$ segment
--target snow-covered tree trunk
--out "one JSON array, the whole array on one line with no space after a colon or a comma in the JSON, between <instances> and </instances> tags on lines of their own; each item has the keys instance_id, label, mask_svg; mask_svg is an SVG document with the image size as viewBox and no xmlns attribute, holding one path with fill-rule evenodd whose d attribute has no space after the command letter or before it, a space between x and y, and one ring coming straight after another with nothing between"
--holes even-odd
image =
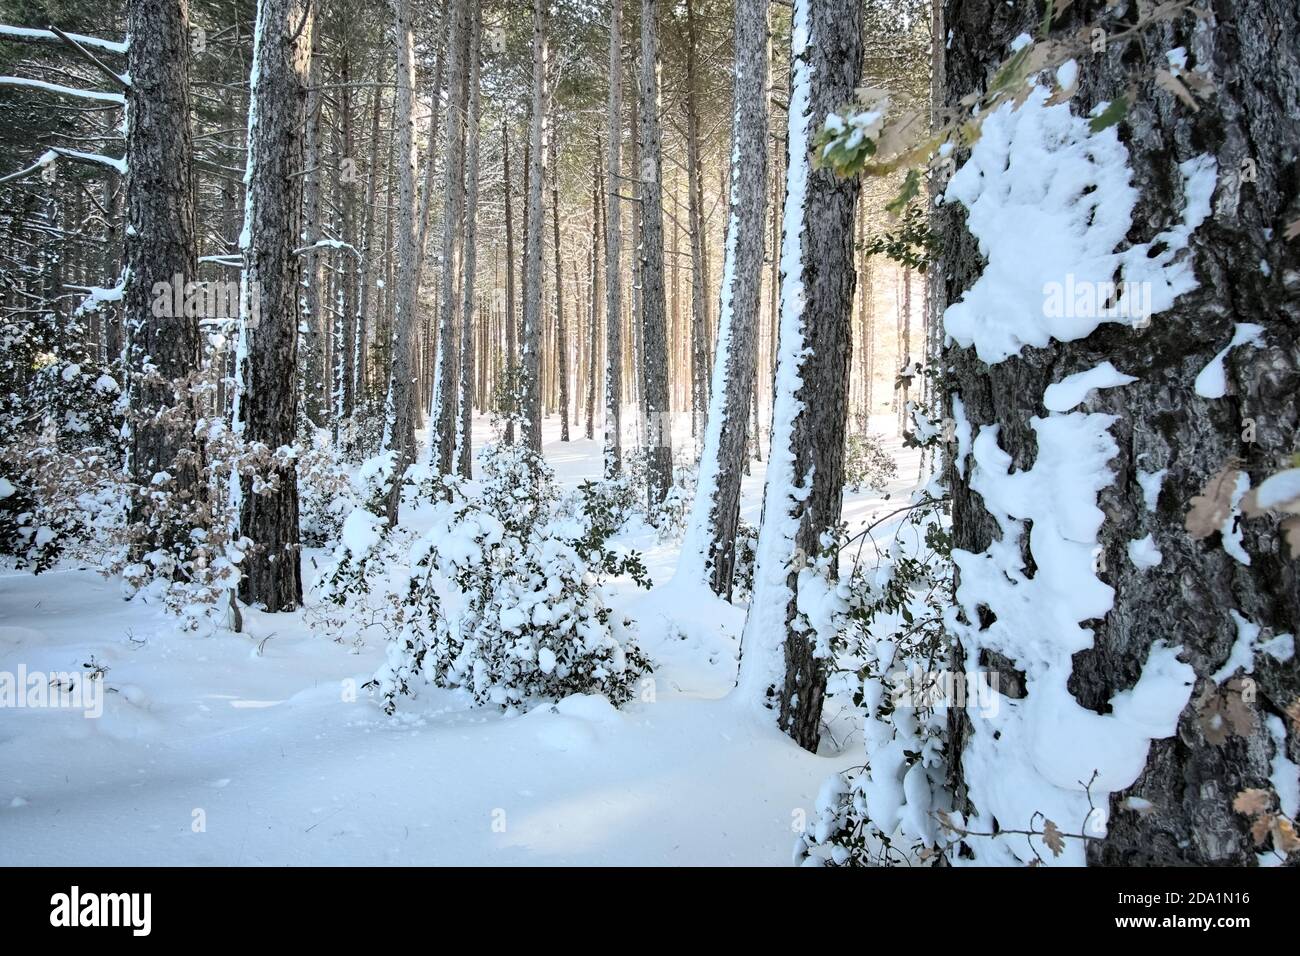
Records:
<instances>
[{"instance_id":1,"label":"snow-covered tree trunk","mask_svg":"<svg viewBox=\"0 0 1300 956\"><path fill-rule=\"evenodd\" d=\"M673 470L664 266L662 189L662 139L659 109L659 59L658 0L641 0L641 53L639 98L641 229L640 256L643 342L642 374L647 450L648 504L653 507L665 499L672 484Z\"/></svg>"},{"instance_id":2,"label":"snow-covered tree trunk","mask_svg":"<svg viewBox=\"0 0 1300 956\"><path fill-rule=\"evenodd\" d=\"M598 136L595 143L595 156L592 167L592 215L590 245L589 274L590 287L585 428L584 436L589 440L593 439L598 385L601 377L600 348L600 327L600 247L602 230L600 156L600 142Z\"/></svg>"},{"instance_id":3,"label":"snow-covered tree trunk","mask_svg":"<svg viewBox=\"0 0 1300 956\"><path fill-rule=\"evenodd\" d=\"M471 478L472 436L476 351L475 347L476 317L477 222L478 214L481 94L480 90L481 6L479 0L468 0L471 8L468 50L469 59L468 72L467 110L465 124L467 141L465 170L466 196L464 235L460 393L459 414L459 438L457 470L462 477Z\"/></svg>"},{"instance_id":4,"label":"snow-covered tree trunk","mask_svg":"<svg viewBox=\"0 0 1300 956\"><path fill-rule=\"evenodd\" d=\"M387 499L387 519L391 525L397 522L404 472L414 457L414 427L416 392L415 372L415 312L418 280L416 271L418 259L415 186L414 43L410 0L397 0L394 9L394 41L396 46L395 147L398 176L394 310L391 340L392 354L385 413L384 450L394 454L394 469Z\"/></svg>"},{"instance_id":5,"label":"snow-covered tree trunk","mask_svg":"<svg viewBox=\"0 0 1300 956\"><path fill-rule=\"evenodd\" d=\"M327 348L325 300L322 295L324 255L313 248L323 236L322 227L324 173L322 165L322 94L320 89L324 66L318 33L311 46L309 72L307 82L302 157L302 212L299 245L305 249L301 272L301 321L304 331L299 349L300 412L313 424L318 426L326 422L326 377L324 373Z\"/></svg>"},{"instance_id":6,"label":"snow-covered tree trunk","mask_svg":"<svg viewBox=\"0 0 1300 956\"><path fill-rule=\"evenodd\" d=\"M542 394L541 389L542 262L543 219L542 198L544 175L546 88L546 44L544 32L545 0L533 0L533 30L532 49L533 81L528 172L527 215L525 242L525 288L523 317L524 323L522 375L523 383L523 427L527 444L534 452L541 453Z\"/></svg>"},{"instance_id":7,"label":"snow-covered tree trunk","mask_svg":"<svg viewBox=\"0 0 1300 956\"><path fill-rule=\"evenodd\" d=\"M1277 860L1278 831L1252 839L1253 816L1232 806L1242 790L1274 791L1264 802L1295 818L1297 660L1273 639L1300 631L1300 581L1275 517L1243 517L1240 494L1290 463L1300 420L1300 246L1283 235L1298 216L1294 172L1300 141L1300 113L1280 105L1300 100L1300 59L1292 42L1300 28L1296 4L1277 0L1213 0L1081 59L1063 74L1079 83L1071 101L1047 108L1039 99L986 118L972 165L959 167L941 211L951 405L958 445L949 469L957 570L956 670L990 669L1004 690L998 717L951 710L950 779L972 829L1025 827L1032 809L1094 839L1067 847L1066 861L1108 864L1238 865ZM952 37L945 59L947 103L982 89L1019 34L1035 32L1033 13L991 0L963 0L944 9ZM1064 37L1103 18L1103 32L1117 32L1138 14L1123 0L1109 14L1097 1L1070 8L1052 33ZM1090 132L1089 111L1124 95L1136 80L1136 95L1121 126ZM1194 495L1215 500L1211 523L1195 539L1184 524ZM1023 843L977 841L976 860L1013 862ZM1213 88L1193 109L1175 96L1170 74L1181 85ZM1054 313L1048 284L1072 284L1076 299ZM1024 296L990 283L1010 270L1021 279ZM1118 310L1103 314L1111 280L1120 282ZM1028 229L1018 192L1035 198ZM1014 230L1024 230L1030 244L1008 244ZM1227 467L1217 491L1205 485ZM1034 738L1020 729L1032 717Z\"/></svg>"},{"instance_id":8,"label":"snow-covered tree trunk","mask_svg":"<svg viewBox=\"0 0 1300 956\"><path fill-rule=\"evenodd\" d=\"M733 101L730 207L726 238L710 411L707 418L695 499L677 571L692 581L707 580L715 593L730 598L733 577L741 482L745 466L749 412L755 377L764 250L767 180L769 36L768 19L769 0L737 0L735 10L735 90Z\"/></svg>"},{"instance_id":9,"label":"snow-covered tree trunk","mask_svg":"<svg viewBox=\"0 0 1300 956\"><path fill-rule=\"evenodd\" d=\"M622 304L621 225L622 209L620 197L621 155L623 129L622 102L622 33L621 0L611 0L609 84L607 179L608 183L605 234L606 353L605 370L604 467L606 477L613 477L621 470L621 417L623 360L622 329L623 319Z\"/></svg>"},{"instance_id":10,"label":"snow-covered tree trunk","mask_svg":"<svg viewBox=\"0 0 1300 956\"><path fill-rule=\"evenodd\" d=\"M335 320L334 350L332 376L333 415L331 421L333 443L339 443L341 422L352 414L355 398L353 387L357 357L354 342L356 334L356 313L361 270L356 255L345 255L342 260L343 288L339 313ZM351 55L345 47L340 57L340 80L344 85L339 94L341 155L340 162L349 165L337 175L337 194L341 212L342 234L346 242L357 243L356 170L351 81Z\"/></svg>"},{"instance_id":11,"label":"snow-covered tree trunk","mask_svg":"<svg viewBox=\"0 0 1300 956\"><path fill-rule=\"evenodd\" d=\"M826 649L797 605L804 576L818 575L807 562L822 549L822 536L840 525L854 282L853 226L859 181L839 179L828 169L813 170L809 154L810 139L829 113L851 102L862 65L862 7L854 0L796 0L791 43L792 75L786 191L781 257L781 320L772 435L752 601L743 639L741 692L755 701L776 697L780 727L807 750L817 749L826 679Z\"/></svg>"},{"instance_id":12,"label":"snow-covered tree trunk","mask_svg":"<svg viewBox=\"0 0 1300 956\"><path fill-rule=\"evenodd\" d=\"M503 115L502 124L503 199L506 254L505 273L505 296L503 320L505 326L506 344L506 375L505 380L512 389L517 388L519 366L518 323L515 317L515 252L513 202L513 186L510 161L508 121ZM513 405L519 396L511 394L502 398L513 411L505 420L504 442L511 445L514 441L515 418Z\"/></svg>"},{"instance_id":13,"label":"snow-covered tree trunk","mask_svg":"<svg viewBox=\"0 0 1300 956\"><path fill-rule=\"evenodd\" d=\"M554 302L555 310L555 349L558 398L561 424L561 441L569 442L569 414L570 410L568 337L564 305L561 238L560 229L558 145L556 132L552 130L549 140L549 153L551 169L551 182L553 242Z\"/></svg>"},{"instance_id":14,"label":"snow-covered tree trunk","mask_svg":"<svg viewBox=\"0 0 1300 956\"><path fill-rule=\"evenodd\" d=\"M687 25L686 86L685 104L687 132L688 213L692 269L690 334L690 399L693 435L699 435L706 423L710 391L706 261L705 246L707 239L704 218L703 172L701 167L699 126L698 83L696 60L698 44L695 10L692 0L686 0L685 7Z\"/></svg>"},{"instance_id":15,"label":"snow-covered tree trunk","mask_svg":"<svg viewBox=\"0 0 1300 956\"><path fill-rule=\"evenodd\" d=\"M382 272L376 268L372 260L378 247L375 209L378 193L380 142L380 121L382 109L382 92L377 88L372 96L369 163L367 181L363 203L364 215L358 299L354 328L353 351L353 394L356 402L363 402L368 398L369 383L367 345L369 334L369 321L375 281Z\"/></svg>"},{"instance_id":16,"label":"snow-covered tree trunk","mask_svg":"<svg viewBox=\"0 0 1300 956\"><path fill-rule=\"evenodd\" d=\"M131 81L126 152L128 168L126 187L129 222L125 243L128 280L124 293L124 325L127 337L128 391L132 423L128 453L132 478L143 489L155 488L156 475L170 475L163 486L182 500L201 495L198 453L193 440L194 410L187 395L177 393L172 383L183 381L198 369L200 350L199 324L194 317L157 315L153 307L160 285L170 291L178 279L186 284L196 277L196 231L190 166L189 29L186 4L180 0L131 0L127 8L128 32L132 39L127 62ZM140 545L141 552L176 544L189 528L162 528ZM176 407L181 415L166 413Z\"/></svg>"},{"instance_id":17,"label":"snow-covered tree trunk","mask_svg":"<svg viewBox=\"0 0 1300 956\"><path fill-rule=\"evenodd\" d=\"M436 475L453 473L458 401L457 284L457 251L464 218L464 124L468 71L466 51L469 28L469 3L453 2L450 6L446 62L447 66L448 110L444 175L439 329L433 381L430 439L431 464Z\"/></svg>"},{"instance_id":18,"label":"snow-covered tree trunk","mask_svg":"<svg viewBox=\"0 0 1300 956\"><path fill-rule=\"evenodd\" d=\"M240 243L244 258L243 284L247 300L241 304L242 333L247 339L247 368L241 404L246 442L263 444L274 453L293 446L297 407L297 361L300 258L294 254L298 239L301 152L306 91L314 24L311 6L304 0L259 0L250 91L245 217ZM269 612L293 610L302 603L296 469L290 456L277 454L264 479L274 479L267 487L255 489L253 476L243 478L241 530L255 545L242 564L241 597L248 604L264 606ZM247 312L257 302L256 322Z\"/></svg>"}]
</instances>

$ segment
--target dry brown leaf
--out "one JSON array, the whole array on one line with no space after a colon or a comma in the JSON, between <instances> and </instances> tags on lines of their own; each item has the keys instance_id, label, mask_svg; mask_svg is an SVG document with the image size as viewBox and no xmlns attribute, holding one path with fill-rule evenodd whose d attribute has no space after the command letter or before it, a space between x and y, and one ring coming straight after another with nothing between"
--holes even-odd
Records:
<instances>
[{"instance_id":1,"label":"dry brown leaf","mask_svg":"<svg viewBox=\"0 0 1300 956\"><path fill-rule=\"evenodd\" d=\"M1046 820L1044 824L1042 838L1044 843L1051 851L1054 857L1059 857L1064 849L1064 839L1057 825L1052 820Z\"/></svg>"},{"instance_id":2,"label":"dry brown leaf","mask_svg":"<svg viewBox=\"0 0 1300 956\"><path fill-rule=\"evenodd\" d=\"M1300 697L1298 697L1286 708L1285 712L1291 725L1291 732L1296 735L1300 735Z\"/></svg>"},{"instance_id":3,"label":"dry brown leaf","mask_svg":"<svg viewBox=\"0 0 1300 956\"><path fill-rule=\"evenodd\" d=\"M1233 804L1234 811L1240 814L1252 817L1270 810L1272 803L1272 794L1269 790L1257 788L1248 788L1238 793L1234 799Z\"/></svg>"},{"instance_id":4,"label":"dry brown leaf","mask_svg":"<svg viewBox=\"0 0 1300 956\"><path fill-rule=\"evenodd\" d=\"M1161 88L1174 95L1194 112L1198 111L1199 107L1191 93L1183 83L1169 71L1161 69L1156 72L1154 79L1156 86Z\"/></svg>"},{"instance_id":5,"label":"dry brown leaf","mask_svg":"<svg viewBox=\"0 0 1300 956\"><path fill-rule=\"evenodd\" d=\"M1272 814L1265 813L1257 816L1253 818L1250 832L1256 846L1262 845L1269 835L1273 818Z\"/></svg>"},{"instance_id":6,"label":"dry brown leaf","mask_svg":"<svg viewBox=\"0 0 1300 956\"><path fill-rule=\"evenodd\" d=\"M1232 501L1240 470L1240 461L1232 457L1204 486L1201 494L1193 496L1185 520L1185 528L1194 540L1204 539L1221 530L1232 511Z\"/></svg>"},{"instance_id":7,"label":"dry brown leaf","mask_svg":"<svg viewBox=\"0 0 1300 956\"><path fill-rule=\"evenodd\" d=\"M1300 850L1300 836L1297 835L1293 822L1284 816L1278 815L1273 818L1272 832L1275 850L1287 855Z\"/></svg>"}]
</instances>

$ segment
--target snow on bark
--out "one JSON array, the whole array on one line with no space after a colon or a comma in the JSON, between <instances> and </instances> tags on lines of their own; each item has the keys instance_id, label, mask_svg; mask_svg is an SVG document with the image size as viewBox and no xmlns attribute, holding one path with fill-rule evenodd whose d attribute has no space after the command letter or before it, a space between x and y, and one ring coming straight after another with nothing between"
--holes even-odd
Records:
<instances>
[{"instance_id":1,"label":"snow on bark","mask_svg":"<svg viewBox=\"0 0 1300 956\"><path fill-rule=\"evenodd\" d=\"M768 0L738 0L735 11L736 60L732 134L730 209L725 244L716 348L696 493L679 560L676 578L689 582L702 582L708 577L715 594L730 596L741 481L747 447L749 409L755 371L766 218L768 55Z\"/></svg>"},{"instance_id":2,"label":"snow on bark","mask_svg":"<svg viewBox=\"0 0 1300 956\"><path fill-rule=\"evenodd\" d=\"M805 197L811 170L809 156L811 133L811 66L807 56L810 24L808 11L812 0L796 0L791 30L792 73L788 131L788 156L782 232L779 340L770 450L764 494L763 515L756 551L753 594L743 637L738 689L743 699L764 706L769 688L780 684L784 672L783 645L786 637L787 609L794 595L789 582L798 518L798 504L807 497L808 487L798 483L792 446L795 420L801 412L802 366L804 358L804 291L802 277Z\"/></svg>"}]
</instances>

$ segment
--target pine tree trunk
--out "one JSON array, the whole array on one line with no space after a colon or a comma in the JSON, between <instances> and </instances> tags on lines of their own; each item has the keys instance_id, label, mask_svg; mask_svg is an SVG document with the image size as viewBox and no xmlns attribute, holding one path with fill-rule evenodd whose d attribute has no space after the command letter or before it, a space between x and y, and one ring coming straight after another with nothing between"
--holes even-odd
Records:
<instances>
[{"instance_id":1,"label":"pine tree trunk","mask_svg":"<svg viewBox=\"0 0 1300 956\"><path fill-rule=\"evenodd\" d=\"M410 0L399 0L395 5L395 35L397 68L394 113L398 185L396 226L394 311L392 337L392 359L385 413L385 450L395 453L394 471L387 499L387 519L393 526L397 521L405 470L414 458L414 427L416 394L415 365L415 313L418 280L416 273L418 260L415 186L414 45Z\"/></svg>"},{"instance_id":2,"label":"pine tree trunk","mask_svg":"<svg viewBox=\"0 0 1300 956\"><path fill-rule=\"evenodd\" d=\"M526 279L524 309L523 373L524 394L523 413L525 437L528 445L535 453L541 454L542 388L540 359L542 343L542 234L543 222L542 195L544 176L544 134L546 99L545 83L546 47L544 32L545 0L533 0L533 37L532 41L533 81L528 185L527 230L525 241L525 265Z\"/></svg>"},{"instance_id":3,"label":"pine tree trunk","mask_svg":"<svg viewBox=\"0 0 1300 956\"><path fill-rule=\"evenodd\" d=\"M458 328L457 263L458 240L463 224L465 199L464 124L468 80L467 43L469 31L468 3L453 2L450 9L447 47L448 109L446 162L444 169L444 191L442 253L440 258L441 278L438 339L433 382L433 402L431 414L431 464L436 475L447 475L453 472L457 428L459 353L457 337Z\"/></svg>"},{"instance_id":4,"label":"pine tree trunk","mask_svg":"<svg viewBox=\"0 0 1300 956\"><path fill-rule=\"evenodd\" d=\"M1235 794L1249 788L1269 789L1273 762L1283 747L1294 762L1299 756L1294 724L1287 733L1285 712L1300 692L1297 664L1256 652L1253 664L1215 676L1239 638L1234 614L1262 629L1259 638L1300 631L1300 580L1273 518L1238 519L1248 565L1229 555L1222 533L1194 541L1183 526L1190 500L1234 456L1254 486L1280 468L1296 449L1300 404L1300 351L1297 346L1300 246L1280 238L1296 214L1294 163L1300 143L1300 113L1280 106L1300 99L1300 66L1292 39L1300 30L1296 4L1277 0L1210 0L1202 17L1179 16L1080 61L1079 87L1069 106L1078 117L1137 82L1136 97L1120 129L1138 199L1127 241L1144 242L1181 222L1186 202L1180 165L1208 152L1218 165L1210 216L1190 235L1189 260L1199 285L1143 325L1107 323L1082 339L1026 348L1001 361L981 362L973 349L950 345L943 356L974 436L993 428L1015 472L1031 468L1040 451L1032 425L1047 386L1104 360L1137 379L1126 386L1095 390L1085 399L1087 411L1115 416L1098 439L1114 438L1110 486L1101 490L1096 578L1114 592L1111 611L1087 622L1092 645L1068 659L1067 691L1084 711L1107 714L1116 695L1132 689L1158 639L1176 646L1197 677L1174 734L1152 742L1137 782L1098 801L1109 817L1087 846L1087 861L1107 865L1251 865L1270 845L1252 840L1249 817L1233 810ZM953 38L945 58L947 103L981 88L1017 33L1034 30L1033 14L992 0L963 0L944 9ZM1010 828L1027 822L1011 818L972 765L971 748L997 748L983 722L950 710L950 775L961 810ZM978 556L1009 531L999 529L974 485L982 468L968 461L963 476L950 467L955 555ZM940 209L945 301L956 302L982 272L983 261L961 206L951 202ZM988 669L1021 689L1021 708L1049 689L1024 675L1028 662L991 653L980 644L991 622L966 619L959 625L954 669ZM1184 46L1189 70L1204 70L1215 91L1195 112L1153 82L1156 69L1168 69L1165 51ZM1236 348L1226 357L1226 396L1202 398L1192 384L1232 336L1235 320L1263 326L1262 345ZM1068 9L1053 33L1062 36L1096 19L1106 7L1093 1ZM1140 570L1128 557L1126 545L1150 534L1161 555L1158 565ZM1211 709L1218 701L1241 709L1219 738ZM1166 473L1149 508L1139 476ZM1021 546L1033 568L1036 537ZM1123 0L1114 15L1132 20ZM977 860L999 852L976 849Z\"/></svg>"},{"instance_id":5,"label":"pine tree trunk","mask_svg":"<svg viewBox=\"0 0 1300 956\"><path fill-rule=\"evenodd\" d=\"M622 130L622 33L621 0L611 0L607 178L608 182L605 241L606 344L605 379L604 466L605 477L614 477L621 469L621 418L623 357L622 334L623 321L621 224L622 210L620 192Z\"/></svg>"},{"instance_id":6,"label":"pine tree trunk","mask_svg":"<svg viewBox=\"0 0 1300 956\"><path fill-rule=\"evenodd\" d=\"M821 551L821 536L839 527L841 511L854 282L853 227L859 184L856 179L840 180L829 169L812 170L807 145L828 114L851 100L862 68L862 6L854 0L796 0L792 36L792 87L785 219L782 248L781 324L772 440L751 612L745 629L741 689L752 700L776 694L780 727L805 749L817 750L826 680L826 657L816 655L816 636L798 610L798 579L808 560Z\"/></svg>"},{"instance_id":7,"label":"pine tree trunk","mask_svg":"<svg viewBox=\"0 0 1300 956\"><path fill-rule=\"evenodd\" d=\"M549 153L551 169L551 180L555 316L555 347L558 400L561 425L561 441L566 442L570 441L569 428L569 412L570 408L569 383L568 340L564 304L559 215L559 175L557 135L553 128L549 138Z\"/></svg>"},{"instance_id":8,"label":"pine tree trunk","mask_svg":"<svg viewBox=\"0 0 1300 956\"><path fill-rule=\"evenodd\" d=\"M597 392L601 366L599 359L600 325L599 277L600 259L600 241L602 225L601 210L600 143L597 137L595 144L596 149L592 167L592 215L589 268L590 274L589 329L588 353L586 365L588 369L585 424L585 439L593 440Z\"/></svg>"},{"instance_id":9,"label":"pine tree trunk","mask_svg":"<svg viewBox=\"0 0 1300 956\"><path fill-rule=\"evenodd\" d=\"M747 458L748 421L754 393L766 223L769 43L769 0L737 0L735 11L735 90L733 101L730 204L725 249L713 386L718 413L707 418L695 504L681 558L681 572L702 580L706 576L716 594L731 598L741 483Z\"/></svg>"},{"instance_id":10,"label":"pine tree trunk","mask_svg":"<svg viewBox=\"0 0 1300 956\"><path fill-rule=\"evenodd\" d=\"M299 363L300 411L311 424L318 426L326 421L324 396L326 339L325 334L325 310L321 293L324 256L313 248L322 236L322 205L323 181L321 137L322 96L319 90L324 69L318 35L313 38L307 83L302 156L302 226L298 239L299 246L304 247L301 286L302 314L300 320L305 331L299 344Z\"/></svg>"},{"instance_id":11,"label":"pine tree trunk","mask_svg":"<svg viewBox=\"0 0 1300 956\"><path fill-rule=\"evenodd\" d=\"M481 5L479 0L469 0L471 8L468 50L469 55L466 130L467 141L465 174L467 190L464 233L462 317L459 422L458 473L466 479L471 478L473 407L476 360L476 317L475 278L477 266L477 219L478 215L480 122L481 105L480 78L481 43Z\"/></svg>"},{"instance_id":12,"label":"pine tree trunk","mask_svg":"<svg viewBox=\"0 0 1300 956\"><path fill-rule=\"evenodd\" d=\"M515 411L514 405L518 398L514 391L519 385L518 325L515 316L515 260L514 223L512 199L513 187L510 162L508 122L503 116L502 126L503 180L504 217L506 252L504 320L506 339L506 373L505 380L512 393L500 396L510 410L506 418L504 440L506 444L514 443Z\"/></svg>"},{"instance_id":13,"label":"pine tree trunk","mask_svg":"<svg viewBox=\"0 0 1300 956\"><path fill-rule=\"evenodd\" d=\"M299 215L299 172L311 45L314 29L312 12L305 0L260 0L251 96L243 280L250 295L260 300L256 322L244 323L249 341L246 386L242 401L245 441L263 444L273 451L293 445L298 398L296 377L300 262L295 253ZM255 491L251 477L243 479L241 530L255 545L242 564L241 598L272 612L294 610L302 601L296 472L291 460L270 466L264 479L274 479L266 489Z\"/></svg>"},{"instance_id":14,"label":"pine tree trunk","mask_svg":"<svg viewBox=\"0 0 1300 956\"><path fill-rule=\"evenodd\" d=\"M642 366L644 405L646 411L648 503L652 508L665 500L672 484L672 447L665 290L662 191L662 149L659 110L659 74L658 1L642 0L640 93L641 175L641 269L644 352Z\"/></svg>"},{"instance_id":15,"label":"pine tree trunk","mask_svg":"<svg viewBox=\"0 0 1300 956\"><path fill-rule=\"evenodd\" d=\"M197 318L180 315L158 315L153 308L158 284L171 291L178 280L183 286L196 278L196 231L190 165L189 29L186 4L180 0L130 0L127 11L129 36L128 68L131 78L126 154L129 171L126 184L129 223L125 243L128 280L123 298L131 425L129 459L131 476L142 490L156 489L155 476L164 473L172 477L162 486L173 494L175 502L197 501L203 493L199 477L200 452L193 440L195 411L187 394L175 387L199 369L200 336ZM137 556L158 548L180 548L190 529L181 515L171 527L152 529L136 546ZM136 501L132 509L133 523L147 518ZM180 416L164 413L178 407Z\"/></svg>"},{"instance_id":16,"label":"pine tree trunk","mask_svg":"<svg viewBox=\"0 0 1300 956\"><path fill-rule=\"evenodd\" d=\"M699 122L697 96L696 56L698 43L693 0L686 0L685 7L687 26L686 87L685 105L687 124L687 163L689 202L688 219L689 223L692 267L690 346L692 434L700 434L706 425L709 405L709 358L705 243L707 238L704 217L703 181L699 144Z\"/></svg>"}]
</instances>

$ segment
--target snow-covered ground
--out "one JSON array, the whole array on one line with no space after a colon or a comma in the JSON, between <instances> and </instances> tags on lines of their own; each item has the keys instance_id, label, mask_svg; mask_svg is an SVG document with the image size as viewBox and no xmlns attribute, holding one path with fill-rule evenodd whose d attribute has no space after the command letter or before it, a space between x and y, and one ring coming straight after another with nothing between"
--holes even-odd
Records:
<instances>
[{"instance_id":1,"label":"snow-covered ground","mask_svg":"<svg viewBox=\"0 0 1300 956\"><path fill-rule=\"evenodd\" d=\"M358 649L313 631L307 615L245 612L245 633L201 637L181 632L156 606L122 601L120 585L89 570L61 569L41 574L0 571L0 672L85 673L87 663L104 667L102 716L92 719L73 709L0 708L0 865L289 864L788 864L797 827L827 776L861 758L852 726L839 726L817 757L802 751L731 693L745 611L671 582L678 543L662 543L645 527L625 533L619 542L641 550L657 587L649 592L617 582L614 605L638 621L640 642L656 663L654 697L615 710L602 698L576 697L514 717L468 707L461 696L430 688L386 718L362 687L383 657L382 635L373 634ZM561 483L570 487L600 472L599 441L558 442L558 422L548 421L545 452ZM851 528L895 507L917 478L917 454L889 441L900 462L891 502L872 494L848 495L844 511ZM742 519L758 524L763 468L757 463L744 485ZM325 564L322 551L304 554L304 584Z\"/></svg>"}]
</instances>

